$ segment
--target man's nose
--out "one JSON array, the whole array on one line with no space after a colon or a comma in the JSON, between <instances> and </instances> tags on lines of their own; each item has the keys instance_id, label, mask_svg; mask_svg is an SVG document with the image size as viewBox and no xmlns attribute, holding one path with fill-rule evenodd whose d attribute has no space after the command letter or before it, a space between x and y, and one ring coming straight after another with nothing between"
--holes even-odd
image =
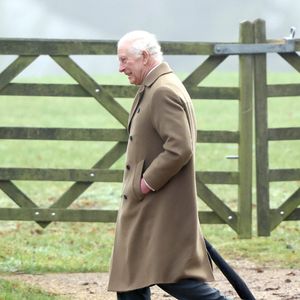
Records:
<instances>
[{"instance_id":1,"label":"man's nose","mask_svg":"<svg viewBox=\"0 0 300 300\"><path fill-rule=\"evenodd\" d=\"M120 63L119 68L119 72L122 72L120 73L124 72L125 68L123 64Z\"/></svg>"}]
</instances>

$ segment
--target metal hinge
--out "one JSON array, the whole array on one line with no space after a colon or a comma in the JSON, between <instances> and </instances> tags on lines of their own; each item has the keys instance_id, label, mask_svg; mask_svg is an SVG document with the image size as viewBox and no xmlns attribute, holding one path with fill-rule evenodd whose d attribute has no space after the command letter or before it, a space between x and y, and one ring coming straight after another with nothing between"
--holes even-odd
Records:
<instances>
[{"instance_id":1,"label":"metal hinge","mask_svg":"<svg viewBox=\"0 0 300 300\"><path fill-rule=\"evenodd\" d=\"M219 55L249 54L272 53L284 53L295 52L295 42L294 38L295 36L296 28L292 26L290 29L290 35L277 43L268 43L246 44L232 44L228 43L216 44L214 47L214 54Z\"/></svg>"},{"instance_id":2,"label":"metal hinge","mask_svg":"<svg viewBox=\"0 0 300 300\"><path fill-rule=\"evenodd\" d=\"M219 55L227 55L250 54L273 53L284 53L295 52L295 41L290 39L286 39L285 38L284 43L272 43L250 44L216 44L214 47L214 54Z\"/></svg>"}]
</instances>

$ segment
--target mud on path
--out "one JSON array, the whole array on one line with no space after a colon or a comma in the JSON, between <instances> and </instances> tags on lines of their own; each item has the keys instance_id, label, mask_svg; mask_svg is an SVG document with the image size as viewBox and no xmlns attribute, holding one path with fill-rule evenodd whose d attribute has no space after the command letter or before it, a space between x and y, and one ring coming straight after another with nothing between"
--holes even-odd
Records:
<instances>
[{"instance_id":1,"label":"mud on path","mask_svg":"<svg viewBox=\"0 0 300 300\"><path fill-rule=\"evenodd\" d=\"M22 274L0 275L1 278L12 280L19 280L27 284L34 285L45 291L58 295L64 296L68 299L77 300L116 300L115 294L106 291L108 277L108 273L57 273L55 274L46 274L36 275ZM291 300L300 299L300 270L290 269L276 269L269 267L260 267L248 262L236 262L229 262L246 282L257 300L274 300L278 299ZM216 281L212 285L221 290L223 294L234 299L240 299L226 279L216 267L215 272ZM152 294L152 300L171 300L175 299L156 287L151 288Z\"/></svg>"}]
</instances>

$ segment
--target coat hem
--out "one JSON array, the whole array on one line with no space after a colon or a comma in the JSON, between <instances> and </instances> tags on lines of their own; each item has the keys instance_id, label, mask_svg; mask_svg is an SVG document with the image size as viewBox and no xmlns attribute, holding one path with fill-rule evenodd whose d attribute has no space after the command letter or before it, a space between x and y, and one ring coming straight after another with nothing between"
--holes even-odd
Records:
<instances>
[{"instance_id":1,"label":"coat hem","mask_svg":"<svg viewBox=\"0 0 300 300\"><path fill-rule=\"evenodd\" d=\"M188 276L184 276L186 277L181 277L180 279L168 280L161 280L150 283L140 284L134 285L129 287L125 289L120 289L109 287L107 289L108 292L126 292L130 291L147 287L150 287L161 284L170 284L178 282L181 280L188 279L192 279L197 280L201 282L214 282L216 278L212 277L211 279L205 280L201 279L198 277Z\"/></svg>"}]
</instances>

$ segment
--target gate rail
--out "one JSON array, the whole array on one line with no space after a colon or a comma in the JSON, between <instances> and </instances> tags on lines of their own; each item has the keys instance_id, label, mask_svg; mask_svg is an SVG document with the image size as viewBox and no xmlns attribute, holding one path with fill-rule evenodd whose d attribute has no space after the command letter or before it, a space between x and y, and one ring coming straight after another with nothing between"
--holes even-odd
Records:
<instances>
[{"instance_id":1,"label":"gate rail","mask_svg":"<svg viewBox=\"0 0 300 300\"><path fill-rule=\"evenodd\" d=\"M255 81L255 112L256 134L256 178L257 200L257 213L258 235L263 236L269 236L271 231L283 221L294 220L300 220L300 209L296 207L300 206L300 187L276 209L270 209L270 182L289 181L300 181L300 169L269 169L269 141L300 140L300 126L293 128L268 128L268 98L273 97L300 96L300 84L293 84L271 85L267 85L267 72L266 53L255 55L255 71L254 75ZM295 50L290 53L278 53L281 57L300 73L300 58L296 51L299 51L299 40L295 40ZM264 20L258 20L255 24L255 43L265 43L266 39L266 29Z\"/></svg>"},{"instance_id":2,"label":"gate rail","mask_svg":"<svg viewBox=\"0 0 300 300\"><path fill-rule=\"evenodd\" d=\"M121 125L124 129L59 128L13 127L0 127L0 139L22 140L115 141L114 146L89 169L48 169L26 168L0 168L0 189L14 201L20 208L0 208L0 220L17 220L36 221L42 228L54 221L115 222L117 212L109 210L67 209L71 204L87 189L95 182L122 182L123 170L113 170L109 168L125 153L127 138L126 128L128 113L114 98L133 98L137 89L133 86L115 85L100 85L72 59L69 55L109 55L116 54L116 41L60 40L18 39L0 39L0 55L15 55L19 56L0 74L0 95L22 96L73 97L91 97L107 110ZM253 91L255 87L256 136L257 161L267 160L267 139L284 139L288 137L299 139L299 129L266 129L266 111L263 106L267 95L300 95L300 85L267 86L265 79L265 53L277 52L299 71L300 67L298 57L295 51L300 51L300 40L284 39L277 41L260 40L258 33L259 24L265 24L260 19L253 23L247 21L240 24L240 34L239 43L228 44L193 42L161 42L162 48L165 55L204 55L208 58L182 81L195 102L202 99L235 100L239 105L239 129L235 131L208 131L198 130L197 143L234 143L238 145L238 172L196 172L197 194L212 211L200 211L199 216L202 223L217 224L227 224L243 238L250 238L252 234L252 195ZM264 231L267 235L277 222L284 218L299 219L299 210L292 212L298 204L299 192L288 201L287 208L278 208L285 213L275 217L276 212L268 210L268 180L281 179L283 173L271 171L269 178L267 165L263 163L257 170L258 186L258 212L259 234ZM78 83L76 84L13 83L13 79L29 66L39 55L48 55ZM13 181L19 180L62 181L74 181L73 185L51 205L47 208L39 208ZM239 55L239 87L204 87L198 85L230 55ZM238 186L238 207L236 211L227 206L206 184L229 184ZM299 178L299 170L289 170L287 178Z\"/></svg>"}]
</instances>

